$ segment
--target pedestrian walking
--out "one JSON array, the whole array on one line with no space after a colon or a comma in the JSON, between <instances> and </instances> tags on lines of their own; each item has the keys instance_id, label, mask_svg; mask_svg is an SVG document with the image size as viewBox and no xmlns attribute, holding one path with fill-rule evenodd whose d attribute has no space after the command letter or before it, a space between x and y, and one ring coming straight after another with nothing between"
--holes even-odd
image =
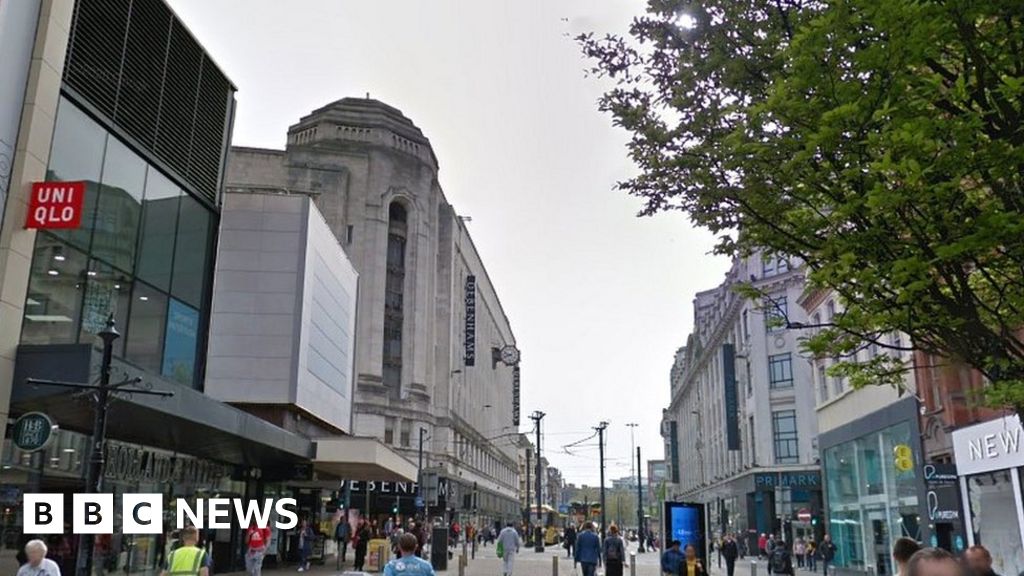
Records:
<instances>
[{"instance_id":1,"label":"pedestrian walking","mask_svg":"<svg viewBox=\"0 0 1024 576\"><path fill-rule=\"evenodd\" d=\"M906 576L962 576L973 575L970 570L960 564L951 553L941 548L924 548L912 556L907 565Z\"/></svg>"},{"instance_id":2,"label":"pedestrian walking","mask_svg":"<svg viewBox=\"0 0 1024 576\"><path fill-rule=\"evenodd\" d=\"M160 576L209 576L209 569L207 565L205 550L198 546L199 537L197 529L193 526L187 526L180 531L181 546L168 554L166 567L161 572ZM22 575L19 571L19 576L31 576L29 575ZM55 574L59 576L59 571Z\"/></svg>"},{"instance_id":3,"label":"pedestrian walking","mask_svg":"<svg viewBox=\"0 0 1024 576\"><path fill-rule=\"evenodd\" d=\"M795 572L792 560L792 556L785 541L780 538L775 543L771 557L768 563L770 572L778 576L793 576Z\"/></svg>"},{"instance_id":4,"label":"pedestrian walking","mask_svg":"<svg viewBox=\"0 0 1024 576\"><path fill-rule=\"evenodd\" d=\"M623 569L626 555L624 542L620 535L618 527L613 524L609 527L609 532L602 546L602 556L604 563L606 576L623 576Z\"/></svg>"},{"instance_id":5,"label":"pedestrian walking","mask_svg":"<svg viewBox=\"0 0 1024 576\"><path fill-rule=\"evenodd\" d=\"M259 527L254 521L248 529L245 536L247 547L245 559L246 571L249 576L261 576L262 567L263 561L271 535L269 527Z\"/></svg>"},{"instance_id":6,"label":"pedestrian walking","mask_svg":"<svg viewBox=\"0 0 1024 576\"><path fill-rule=\"evenodd\" d=\"M594 531L595 529L593 522L586 522L583 526L583 530L577 537L574 560L581 565L583 576L595 576L597 567L601 561L601 546L600 539Z\"/></svg>"},{"instance_id":7,"label":"pedestrian walking","mask_svg":"<svg viewBox=\"0 0 1024 576\"><path fill-rule=\"evenodd\" d=\"M906 537L901 537L896 540L893 546L892 556L896 566L895 576L906 576L907 572L907 565L911 557L922 548L916 540ZM979 573L978 576L988 576ZM969 557L967 559L969 564Z\"/></svg>"},{"instance_id":8,"label":"pedestrian walking","mask_svg":"<svg viewBox=\"0 0 1024 576\"><path fill-rule=\"evenodd\" d=\"M509 522L497 537L497 556L503 560L503 576L512 576L513 572L515 556L517 555L522 545L522 541L512 522Z\"/></svg>"},{"instance_id":9,"label":"pedestrian walking","mask_svg":"<svg viewBox=\"0 0 1024 576\"><path fill-rule=\"evenodd\" d=\"M352 528L347 518L343 517L336 527L334 537L337 544L339 558L341 563L346 563L348 546L352 536Z\"/></svg>"},{"instance_id":10,"label":"pedestrian walking","mask_svg":"<svg viewBox=\"0 0 1024 576\"><path fill-rule=\"evenodd\" d=\"M685 556L680 550L681 544L679 540L672 540L663 554L661 558L661 571L663 576L680 576L680 569L682 564L685 560Z\"/></svg>"},{"instance_id":11,"label":"pedestrian walking","mask_svg":"<svg viewBox=\"0 0 1024 576\"><path fill-rule=\"evenodd\" d=\"M563 545L566 549L567 553L567 558L572 558L574 554L574 550L577 537L576 529L574 524L570 524L566 529L564 533L563 540L564 540Z\"/></svg>"},{"instance_id":12,"label":"pedestrian walking","mask_svg":"<svg viewBox=\"0 0 1024 576\"><path fill-rule=\"evenodd\" d=\"M817 564L818 552L816 543L812 537L807 540L807 567L812 572L816 572L817 568Z\"/></svg>"},{"instance_id":13,"label":"pedestrian walking","mask_svg":"<svg viewBox=\"0 0 1024 576\"><path fill-rule=\"evenodd\" d=\"M768 536L765 547L765 551L767 560L767 572L769 576L773 574L772 558L776 547L776 543L774 533Z\"/></svg>"},{"instance_id":14,"label":"pedestrian walking","mask_svg":"<svg viewBox=\"0 0 1024 576\"><path fill-rule=\"evenodd\" d=\"M697 556L697 550L695 544L687 544L685 548L685 558L680 567L680 576L708 576L700 560Z\"/></svg>"},{"instance_id":15,"label":"pedestrian walking","mask_svg":"<svg viewBox=\"0 0 1024 576\"><path fill-rule=\"evenodd\" d=\"M372 537L372 533L369 525L363 517L358 523L354 543L354 553L355 551L354 568L355 571L363 571L366 559L369 541Z\"/></svg>"},{"instance_id":16,"label":"pedestrian walking","mask_svg":"<svg viewBox=\"0 0 1024 576\"><path fill-rule=\"evenodd\" d=\"M766 533L761 533L758 540L758 546L759 558L767 558L767 545L768 539Z\"/></svg>"},{"instance_id":17,"label":"pedestrian walking","mask_svg":"<svg viewBox=\"0 0 1024 576\"><path fill-rule=\"evenodd\" d=\"M802 537L794 541L793 554L796 558L798 568L805 568L806 543Z\"/></svg>"},{"instance_id":18,"label":"pedestrian walking","mask_svg":"<svg viewBox=\"0 0 1024 576\"><path fill-rule=\"evenodd\" d=\"M300 524L299 531L298 552L299 550L299 564L298 571L301 572L308 570L310 566L310 559L312 552L312 545L315 538L315 533L307 520L303 519Z\"/></svg>"},{"instance_id":19,"label":"pedestrian walking","mask_svg":"<svg viewBox=\"0 0 1024 576\"><path fill-rule=\"evenodd\" d=\"M736 561L739 555L739 548L733 535L731 534L727 534L724 542L721 547L721 553L724 558L726 565L727 576L734 576Z\"/></svg>"},{"instance_id":20,"label":"pedestrian walking","mask_svg":"<svg viewBox=\"0 0 1024 576\"><path fill-rule=\"evenodd\" d=\"M44 541L39 539L32 539L25 544L24 550L26 561L17 571L17 576L61 576L61 571L59 565L54 561L46 557L48 549Z\"/></svg>"},{"instance_id":21,"label":"pedestrian walking","mask_svg":"<svg viewBox=\"0 0 1024 576\"><path fill-rule=\"evenodd\" d=\"M832 541L831 535L827 533L823 536L823 540L818 548L819 555L822 562L823 570L823 574L827 576L828 574L829 565L833 562L837 549L836 545Z\"/></svg>"},{"instance_id":22,"label":"pedestrian walking","mask_svg":"<svg viewBox=\"0 0 1024 576\"><path fill-rule=\"evenodd\" d=\"M971 571L974 576L1000 576L992 569L993 559L990 552L983 545L973 545L964 554L964 559L967 566Z\"/></svg>"},{"instance_id":23,"label":"pedestrian walking","mask_svg":"<svg viewBox=\"0 0 1024 576\"><path fill-rule=\"evenodd\" d=\"M408 533L403 533L398 538L399 549L401 556L390 561L384 568L383 576L436 576L431 563L417 556L416 551L420 543L414 534Z\"/></svg>"}]
</instances>

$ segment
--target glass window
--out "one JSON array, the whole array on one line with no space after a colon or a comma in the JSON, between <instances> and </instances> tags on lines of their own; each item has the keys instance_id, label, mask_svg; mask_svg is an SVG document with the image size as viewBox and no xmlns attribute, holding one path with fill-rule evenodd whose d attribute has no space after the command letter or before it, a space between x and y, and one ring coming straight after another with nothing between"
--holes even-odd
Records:
<instances>
[{"instance_id":1,"label":"glass window","mask_svg":"<svg viewBox=\"0 0 1024 576\"><path fill-rule=\"evenodd\" d=\"M86 256L48 233L42 232L37 235L30 275L21 342L27 344L56 344L76 342L80 318L87 263Z\"/></svg>"},{"instance_id":2,"label":"glass window","mask_svg":"<svg viewBox=\"0 0 1024 576\"><path fill-rule=\"evenodd\" d=\"M384 443L388 445L393 445L394 441L394 434L395 430L396 418L394 417L385 417Z\"/></svg>"},{"instance_id":3,"label":"glass window","mask_svg":"<svg viewBox=\"0 0 1024 576\"><path fill-rule=\"evenodd\" d=\"M799 457L798 436L795 410L780 410L772 413L773 433L776 463L782 464L787 463L798 463Z\"/></svg>"},{"instance_id":4,"label":"glass window","mask_svg":"<svg viewBox=\"0 0 1024 576\"><path fill-rule=\"evenodd\" d=\"M86 187L81 226L77 229L55 231L56 235L66 240L82 250L88 250L92 231L107 138L106 131L81 110L63 97L60 102L53 138L47 174L47 181L85 181Z\"/></svg>"},{"instance_id":5,"label":"glass window","mask_svg":"<svg viewBox=\"0 0 1024 576\"><path fill-rule=\"evenodd\" d=\"M127 324L132 283L130 276L103 263L92 259L87 275L79 342L100 344L95 335L104 329L108 316L113 313L116 329L123 334ZM123 352L124 337L114 341L114 355L121 356Z\"/></svg>"},{"instance_id":6,"label":"glass window","mask_svg":"<svg viewBox=\"0 0 1024 576\"><path fill-rule=\"evenodd\" d=\"M141 368L157 373L162 372L162 357L167 309L167 296L142 282L137 282L134 287L131 304L131 309L127 335L125 339L125 358Z\"/></svg>"},{"instance_id":7,"label":"glass window","mask_svg":"<svg viewBox=\"0 0 1024 576\"><path fill-rule=\"evenodd\" d=\"M411 443L411 420L402 420L401 424L400 441L401 446L406 448L410 447Z\"/></svg>"},{"instance_id":8,"label":"glass window","mask_svg":"<svg viewBox=\"0 0 1024 576\"><path fill-rule=\"evenodd\" d=\"M95 219L91 255L102 259L122 270L133 271L136 243L146 176L146 163L138 156L115 138L110 138L107 145L99 199Z\"/></svg>"},{"instance_id":9,"label":"glass window","mask_svg":"<svg viewBox=\"0 0 1024 576\"><path fill-rule=\"evenodd\" d=\"M788 322L788 302L785 294L778 296L767 298L764 304L764 312L767 332L777 332L786 330L786 326Z\"/></svg>"},{"instance_id":10,"label":"glass window","mask_svg":"<svg viewBox=\"0 0 1024 576\"><path fill-rule=\"evenodd\" d=\"M210 212L197 201L187 195L181 196L175 250L171 294L189 304L197 307L201 305L206 284L211 243L212 219Z\"/></svg>"},{"instance_id":11,"label":"glass window","mask_svg":"<svg viewBox=\"0 0 1024 576\"><path fill-rule=\"evenodd\" d=\"M769 381L771 389L789 388L793 386L792 357L791 353L785 353L769 356Z\"/></svg>"},{"instance_id":12,"label":"glass window","mask_svg":"<svg viewBox=\"0 0 1024 576\"><path fill-rule=\"evenodd\" d=\"M142 231L140 235L137 274L139 278L165 291L170 291L171 275L181 190L159 171L150 167L147 178L145 194L142 206Z\"/></svg>"},{"instance_id":13,"label":"glass window","mask_svg":"<svg viewBox=\"0 0 1024 576\"><path fill-rule=\"evenodd\" d=\"M1024 572L1024 557L1021 553L1020 533L1017 514L1018 506L1009 469L971 476L968 480L968 497L975 544L985 546L990 552L993 558L992 570L998 574L1019 574Z\"/></svg>"},{"instance_id":14,"label":"glass window","mask_svg":"<svg viewBox=\"0 0 1024 576\"><path fill-rule=\"evenodd\" d=\"M171 298L169 302L164 343L164 350L161 374L185 385L192 386L194 378L196 354L198 339L199 311L175 299Z\"/></svg>"}]
</instances>

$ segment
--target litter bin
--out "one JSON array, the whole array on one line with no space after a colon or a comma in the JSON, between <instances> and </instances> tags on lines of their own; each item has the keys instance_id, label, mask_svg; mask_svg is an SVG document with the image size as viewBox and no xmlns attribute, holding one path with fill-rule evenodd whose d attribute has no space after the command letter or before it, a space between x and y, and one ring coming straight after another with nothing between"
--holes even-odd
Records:
<instances>
[{"instance_id":1,"label":"litter bin","mask_svg":"<svg viewBox=\"0 0 1024 576\"><path fill-rule=\"evenodd\" d=\"M430 561L435 571L446 571L448 562L448 528L443 526L433 528L430 549Z\"/></svg>"},{"instance_id":2,"label":"litter bin","mask_svg":"<svg viewBox=\"0 0 1024 576\"><path fill-rule=\"evenodd\" d=\"M366 572L382 572L384 567L389 562L390 548L387 539L372 539L368 542L366 564Z\"/></svg>"}]
</instances>

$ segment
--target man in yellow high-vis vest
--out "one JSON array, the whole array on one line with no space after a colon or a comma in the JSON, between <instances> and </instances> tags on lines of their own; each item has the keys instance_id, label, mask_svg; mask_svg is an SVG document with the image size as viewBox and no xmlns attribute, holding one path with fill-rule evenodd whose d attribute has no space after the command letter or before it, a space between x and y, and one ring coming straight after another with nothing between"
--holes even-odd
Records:
<instances>
[{"instance_id":1,"label":"man in yellow high-vis vest","mask_svg":"<svg viewBox=\"0 0 1024 576\"><path fill-rule=\"evenodd\" d=\"M168 554L166 568L161 572L161 576L209 576L209 570L206 565L205 558L205 551L197 546L198 540L198 530L191 525L183 529L179 535L183 545Z\"/></svg>"}]
</instances>

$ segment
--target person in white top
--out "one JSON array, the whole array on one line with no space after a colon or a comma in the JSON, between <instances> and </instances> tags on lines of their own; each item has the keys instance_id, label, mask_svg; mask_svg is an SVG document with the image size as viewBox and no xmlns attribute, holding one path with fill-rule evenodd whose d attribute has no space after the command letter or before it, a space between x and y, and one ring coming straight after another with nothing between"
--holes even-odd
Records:
<instances>
[{"instance_id":1,"label":"person in white top","mask_svg":"<svg viewBox=\"0 0 1024 576\"><path fill-rule=\"evenodd\" d=\"M52 560L45 557L47 553L47 545L42 540L36 539L28 541L25 547L25 552L29 561L18 569L17 576L61 576L61 572L59 566Z\"/></svg>"},{"instance_id":2,"label":"person in white top","mask_svg":"<svg viewBox=\"0 0 1024 576\"><path fill-rule=\"evenodd\" d=\"M522 541L518 533L514 528L512 523L509 523L500 533L497 539L498 544L500 544L503 549L502 557L503 561L503 576L512 576L515 557L522 545Z\"/></svg>"}]
</instances>

